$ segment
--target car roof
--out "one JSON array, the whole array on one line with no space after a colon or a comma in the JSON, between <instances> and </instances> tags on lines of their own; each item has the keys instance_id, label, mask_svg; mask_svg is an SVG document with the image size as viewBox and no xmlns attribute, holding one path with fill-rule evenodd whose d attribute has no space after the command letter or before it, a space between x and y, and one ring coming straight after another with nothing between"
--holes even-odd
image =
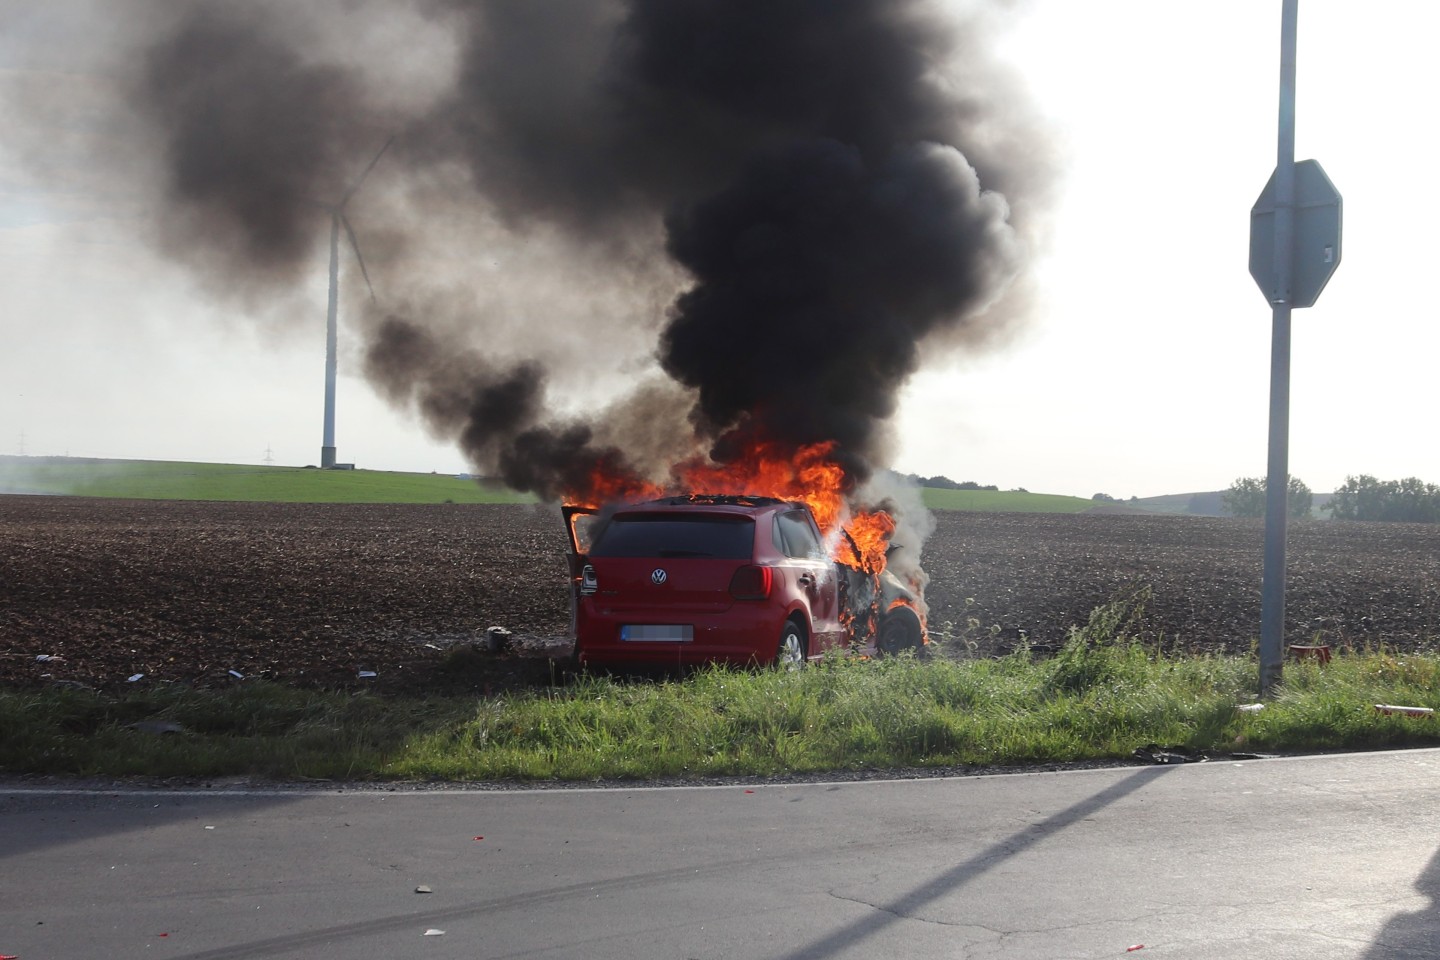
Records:
<instances>
[{"instance_id":1,"label":"car roof","mask_svg":"<svg viewBox=\"0 0 1440 960\"><path fill-rule=\"evenodd\" d=\"M615 514L641 512L689 512L698 508L707 511L747 514L755 514L779 507L788 508L805 508L804 504L770 497L738 495L691 494L667 497L640 503L629 504L617 510Z\"/></svg>"}]
</instances>

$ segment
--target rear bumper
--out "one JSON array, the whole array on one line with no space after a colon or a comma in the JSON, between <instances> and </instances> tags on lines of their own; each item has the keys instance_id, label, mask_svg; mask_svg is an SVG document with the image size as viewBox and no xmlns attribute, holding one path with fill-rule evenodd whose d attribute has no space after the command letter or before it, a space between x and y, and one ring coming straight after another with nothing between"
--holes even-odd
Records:
<instances>
[{"instance_id":1,"label":"rear bumper","mask_svg":"<svg viewBox=\"0 0 1440 960\"><path fill-rule=\"evenodd\" d=\"M768 605L737 604L720 614L678 619L672 614L635 611L618 612L601 610L592 602L582 601L578 606L576 620L576 654L581 664L650 664L665 665L715 662L739 665L770 663L775 657L786 614ZM628 625L687 625L693 628L693 639L687 642L621 640L621 629Z\"/></svg>"}]
</instances>

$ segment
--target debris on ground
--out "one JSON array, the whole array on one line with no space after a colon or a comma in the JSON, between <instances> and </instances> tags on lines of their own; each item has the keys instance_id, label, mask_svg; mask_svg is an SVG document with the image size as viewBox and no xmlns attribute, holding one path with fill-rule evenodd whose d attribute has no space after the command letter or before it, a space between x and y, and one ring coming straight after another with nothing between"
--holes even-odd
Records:
<instances>
[{"instance_id":1,"label":"debris on ground","mask_svg":"<svg viewBox=\"0 0 1440 960\"><path fill-rule=\"evenodd\" d=\"M1377 712L1383 715L1401 715L1415 717L1425 717L1432 716L1435 712L1433 708L1413 706L1405 706L1386 704L1375 704L1374 707Z\"/></svg>"},{"instance_id":2,"label":"debris on ground","mask_svg":"<svg viewBox=\"0 0 1440 960\"><path fill-rule=\"evenodd\" d=\"M1136 749L1132 754L1136 759L1151 763L1164 765L1202 762L1206 762L1209 758L1205 755L1196 753L1183 746L1175 746L1163 747L1152 743Z\"/></svg>"}]
</instances>

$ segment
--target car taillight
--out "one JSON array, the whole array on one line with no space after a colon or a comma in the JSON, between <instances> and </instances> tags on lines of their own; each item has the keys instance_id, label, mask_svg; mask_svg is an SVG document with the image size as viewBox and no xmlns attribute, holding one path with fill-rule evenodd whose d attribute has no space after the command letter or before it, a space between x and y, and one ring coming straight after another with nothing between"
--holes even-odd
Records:
<instances>
[{"instance_id":1,"label":"car taillight","mask_svg":"<svg viewBox=\"0 0 1440 960\"><path fill-rule=\"evenodd\" d=\"M586 596L595 594L598 589L598 581L594 567L587 563L582 569L581 575L579 579L579 594Z\"/></svg>"},{"instance_id":2,"label":"car taillight","mask_svg":"<svg viewBox=\"0 0 1440 960\"><path fill-rule=\"evenodd\" d=\"M749 565L737 569L730 584L730 592L733 598L739 600L766 600L770 595L773 583L773 571L771 567Z\"/></svg>"}]
</instances>

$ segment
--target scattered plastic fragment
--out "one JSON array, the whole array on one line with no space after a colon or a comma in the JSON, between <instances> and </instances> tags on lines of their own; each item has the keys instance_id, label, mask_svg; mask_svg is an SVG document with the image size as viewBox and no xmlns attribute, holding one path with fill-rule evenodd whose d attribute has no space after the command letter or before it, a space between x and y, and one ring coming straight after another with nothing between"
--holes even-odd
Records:
<instances>
[{"instance_id":1,"label":"scattered plastic fragment","mask_svg":"<svg viewBox=\"0 0 1440 960\"><path fill-rule=\"evenodd\" d=\"M169 932L163 932L156 935L161 938L165 938L169 936Z\"/></svg>"},{"instance_id":2,"label":"scattered plastic fragment","mask_svg":"<svg viewBox=\"0 0 1440 960\"><path fill-rule=\"evenodd\" d=\"M433 892L431 888L427 885L420 885L415 888L415 894L428 894Z\"/></svg>"},{"instance_id":3,"label":"scattered plastic fragment","mask_svg":"<svg viewBox=\"0 0 1440 960\"><path fill-rule=\"evenodd\" d=\"M45 654L35 656L36 662L60 662L65 659L61 656Z\"/></svg>"},{"instance_id":4,"label":"scattered plastic fragment","mask_svg":"<svg viewBox=\"0 0 1440 960\"><path fill-rule=\"evenodd\" d=\"M1425 707L1405 706L1385 704L1375 704L1375 710L1383 715L1389 715L1396 714L1417 717L1426 717L1434 714L1434 709Z\"/></svg>"},{"instance_id":5,"label":"scattered plastic fragment","mask_svg":"<svg viewBox=\"0 0 1440 960\"><path fill-rule=\"evenodd\" d=\"M1175 764L1199 762L1206 762L1209 758L1202 754L1197 754L1182 746L1162 747L1152 743L1136 749L1132 755L1137 759L1157 764Z\"/></svg>"},{"instance_id":6,"label":"scattered plastic fragment","mask_svg":"<svg viewBox=\"0 0 1440 960\"><path fill-rule=\"evenodd\" d=\"M1127 948L1126 952L1133 952L1141 950L1145 948L1145 944L1136 944L1128 947Z\"/></svg>"},{"instance_id":7,"label":"scattered plastic fragment","mask_svg":"<svg viewBox=\"0 0 1440 960\"><path fill-rule=\"evenodd\" d=\"M362 670L358 672L358 678L364 679L365 678L375 678L379 675L374 671Z\"/></svg>"},{"instance_id":8,"label":"scattered plastic fragment","mask_svg":"<svg viewBox=\"0 0 1440 960\"><path fill-rule=\"evenodd\" d=\"M16 955L10 955L0 954L0 960L19 960L19 957Z\"/></svg>"},{"instance_id":9,"label":"scattered plastic fragment","mask_svg":"<svg viewBox=\"0 0 1440 960\"><path fill-rule=\"evenodd\" d=\"M206 825L203 829L210 830L216 830L215 826L211 825Z\"/></svg>"},{"instance_id":10,"label":"scattered plastic fragment","mask_svg":"<svg viewBox=\"0 0 1440 960\"><path fill-rule=\"evenodd\" d=\"M430 928L425 931L424 936L441 936L445 935L445 931L434 928Z\"/></svg>"},{"instance_id":11,"label":"scattered plastic fragment","mask_svg":"<svg viewBox=\"0 0 1440 960\"><path fill-rule=\"evenodd\" d=\"M747 789L743 791L746 794L753 794L755 790L749 789Z\"/></svg>"},{"instance_id":12,"label":"scattered plastic fragment","mask_svg":"<svg viewBox=\"0 0 1440 960\"><path fill-rule=\"evenodd\" d=\"M234 669L228 670L229 675L238 679L243 679L246 677L242 673Z\"/></svg>"},{"instance_id":13,"label":"scattered plastic fragment","mask_svg":"<svg viewBox=\"0 0 1440 960\"><path fill-rule=\"evenodd\" d=\"M1257 713L1263 711L1265 705L1262 703L1250 703L1248 704L1241 704L1236 707L1237 712L1246 713Z\"/></svg>"},{"instance_id":14,"label":"scattered plastic fragment","mask_svg":"<svg viewBox=\"0 0 1440 960\"><path fill-rule=\"evenodd\" d=\"M136 682L143 678L146 675L143 673L137 673L132 675L128 678L127 682Z\"/></svg>"},{"instance_id":15,"label":"scattered plastic fragment","mask_svg":"<svg viewBox=\"0 0 1440 960\"><path fill-rule=\"evenodd\" d=\"M478 836L478 835L473 837L474 842L475 841L481 841L485 838L482 836Z\"/></svg>"}]
</instances>

